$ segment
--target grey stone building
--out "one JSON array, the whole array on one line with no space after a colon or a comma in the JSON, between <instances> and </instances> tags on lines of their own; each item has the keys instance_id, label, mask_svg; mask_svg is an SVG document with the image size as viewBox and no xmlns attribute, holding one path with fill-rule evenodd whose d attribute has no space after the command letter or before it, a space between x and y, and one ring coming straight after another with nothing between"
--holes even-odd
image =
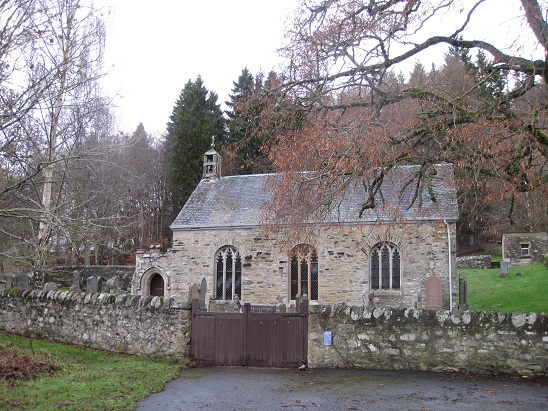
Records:
<instances>
[{"instance_id":1,"label":"grey stone building","mask_svg":"<svg viewBox=\"0 0 548 411\"><path fill-rule=\"evenodd\" d=\"M548 253L548 232L540 232L538 233L509 233L503 234L502 243L502 248L503 260L508 262L513 265L520 265L536 263L542 263L544 259L544 255Z\"/></svg>"},{"instance_id":2,"label":"grey stone building","mask_svg":"<svg viewBox=\"0 0 548 411\"><path fill-rule=\"evenodd\" d=\"M296 297L305 295L315 304L345 303L351 305L436 308L449 308L455 293L455 225L458 215L453 169L450 164L438 164L421 191L420 201L411 202L416 189L408 184L416 166L401 166L386 176L376 202L378 206L358 216L364 193L358 189L349 192L329 223L317 222L318 234L313 240L296 241L288 246L266 231L260 223L263 204L271 199L271 193L264 190L266 182L278 177L274 174L248 175L221 177L220 172L221 158L212 147L204 156L204 171L203 178L171 226L173 233L173 248L164 254L155 249L138 254L132 288L134 293L188 299L192 288L206 303L212 300L230 301L237 295L242 303L292 305Z\"/></svg>"}]
</instances>

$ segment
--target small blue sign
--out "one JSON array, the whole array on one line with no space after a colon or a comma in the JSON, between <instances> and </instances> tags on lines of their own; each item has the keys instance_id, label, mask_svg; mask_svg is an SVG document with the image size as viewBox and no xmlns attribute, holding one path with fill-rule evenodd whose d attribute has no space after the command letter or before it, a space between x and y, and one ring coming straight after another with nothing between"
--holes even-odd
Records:
<instances>
[{"instance_id":1,"label":"small blue sign","mask_svg":"<svg viewBox=\"0 0 548 411\"><path fill-rule=\"evenodd\" d=\"M328 346L332 345L332 332L330 331L325 331L324 334L324 345Z\"/></svg>"}]
</instances>

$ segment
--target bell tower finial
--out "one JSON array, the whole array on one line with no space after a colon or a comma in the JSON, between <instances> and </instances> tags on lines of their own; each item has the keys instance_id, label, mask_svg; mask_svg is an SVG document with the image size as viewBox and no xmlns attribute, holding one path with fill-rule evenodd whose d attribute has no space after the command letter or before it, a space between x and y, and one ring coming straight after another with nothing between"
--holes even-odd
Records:
<instances>
[{"instance_id":1,"label":"bell tower finial","mask_svg":"<svg viewBox=\"0 0 548 411\"><path fill-rule=\"evenodd\" d=\"M202 179L213 180L218 180L221 176L221 157L215 150L215 136L212 136L211 145L210 149L204 154L203 165L203 174Z\"/></svg>"}]
</instances>

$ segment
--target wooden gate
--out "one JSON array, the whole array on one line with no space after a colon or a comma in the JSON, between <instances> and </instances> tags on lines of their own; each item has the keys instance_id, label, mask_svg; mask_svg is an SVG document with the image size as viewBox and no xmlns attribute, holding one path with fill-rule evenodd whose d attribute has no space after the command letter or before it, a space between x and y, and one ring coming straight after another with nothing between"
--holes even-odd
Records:
<instances>
[{"instance_id":1,"label":"wooden gate","mask_svg":"<svg viewBox=\"0 0 548 411\"><path fill-rule=\"evenodd\" d=\"M302 300L298 313L286 313L262 312L249 304L244 305L243 313L201 312L198 300L193 300L192 304L191 343L191 356L195 361L212 365L231 366L276 367L294 367L307 363L308 327L308 300Z\"/></svg>"}]
</instances>

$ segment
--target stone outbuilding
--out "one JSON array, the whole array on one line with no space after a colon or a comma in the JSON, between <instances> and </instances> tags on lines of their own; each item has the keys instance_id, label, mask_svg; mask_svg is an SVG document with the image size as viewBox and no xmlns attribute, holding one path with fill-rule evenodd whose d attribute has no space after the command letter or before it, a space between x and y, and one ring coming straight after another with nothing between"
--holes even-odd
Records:
<instances>
[{"instance_id":1,"label":"stone outbuilding","mask_svg":"<svg viewBox=\"0 0 548 411\"><path fill-rule=\"evenodd\" d=\"M318 236L313 239L296 241L288 246L266 230L260 223L264 204L271 199L271 193L264 189L277 178L276 174L220 176L221 157L212 147L204 156L203 178L171 226L173 233L173 248L164 253L154 249L138 254L132 286L133 293L188 299L192 293L207 303L213 301L231 301L237 296L241 303L293 305L297 296L308 296L310 303L429 308L451 308L455 291L455 226L458 215L456 193L452 164L437 164L428 179L428 183L419 189L420 200L411 201L416 192L409 182L419 166L399 166L386 176L376 198L377 207L365 211L360 219L358 215L364 196L363 188L357 187L347 194L329 223L317 222Z\"/></svg>"},{"instance_id":2,"label":"stone outbuilding","mask_svg":"<svg viewBox=\"0 0 548 411\"><path fill-rule=\"evenodd\" d=\"M511 233L503 234L502 243L502 252L503 260L508 262L512 265L521 265L539 263L543 263L545 254L548 254L548 232L539 232L537 233Z\"/></svg>"}]
</instances>

